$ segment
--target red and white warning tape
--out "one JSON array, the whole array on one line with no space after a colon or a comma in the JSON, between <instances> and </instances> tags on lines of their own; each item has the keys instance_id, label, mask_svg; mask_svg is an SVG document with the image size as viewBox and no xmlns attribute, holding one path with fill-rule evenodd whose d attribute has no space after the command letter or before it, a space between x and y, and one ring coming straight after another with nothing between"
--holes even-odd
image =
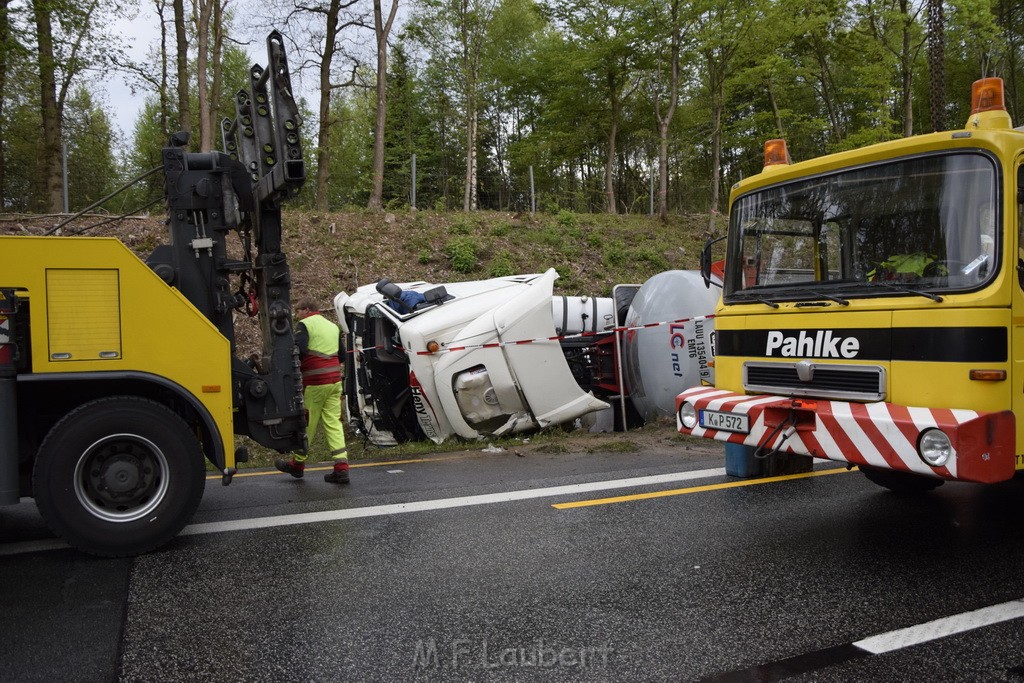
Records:
<instances>
[{"instance_id":1,"label":"red and white warning tape","mask_svg":"<svg viewBox=\"0 0 1024 683\"><path fill-rule=\"evenodd\" d=\"M450 346L440 349L436 352L426 351L418 351L416 355L432 355L447 352L463 351L472 349L497 348L543 342L549 342L608 335L612 333L617 333L654 328L665 325L680 324L712 319L716 316L712 315L703 316L651 323L632 327L618 327L595 332L586 332L568 335L560 335L522 340L493 342L481 344Z\"/></svg>"}]
</instances>

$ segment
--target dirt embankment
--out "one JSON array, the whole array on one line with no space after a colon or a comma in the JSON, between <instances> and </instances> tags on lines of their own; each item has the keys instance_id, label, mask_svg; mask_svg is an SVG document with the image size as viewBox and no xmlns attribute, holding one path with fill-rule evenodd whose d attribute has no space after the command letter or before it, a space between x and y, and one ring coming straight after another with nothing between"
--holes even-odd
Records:
<instances>
[{"instance_id":1,"label":"dirt embankment","mask_svg":"<svg viewBox=\"0 0 1024 683\"><path fill-rule=\"evenodd\" d=\"M386 277L397 282L421 280L442 283L556 269L561 277L556 283L556 294L609 296L615 283L641 283L659 271L697 268L700 250L709 233L706 215L676 216L665 222L644 216L615 216L583 214L512 214L496 212L457 213L425 211L320 213L285 209L282 219L282 242L291 267L293 297L311 296L329 311L334 295ZM0 234L27 235L57 234L66 237L116 237L142 259L169 239L163 215L111 221L104 215L85 215L53 232L64 216L0 215ZM576 451L644 449L657 446L681 447L671 421L624 434L600 436L577 431L561 435L550 448ZM240 354L244 356L260 348L258 320L239 313L236 317L236 335ZM236 233L227 233L228 249L233 257L241 257L241 242ZM530 447L545 448L545 438Z\"/></svg>"}]
</instances>

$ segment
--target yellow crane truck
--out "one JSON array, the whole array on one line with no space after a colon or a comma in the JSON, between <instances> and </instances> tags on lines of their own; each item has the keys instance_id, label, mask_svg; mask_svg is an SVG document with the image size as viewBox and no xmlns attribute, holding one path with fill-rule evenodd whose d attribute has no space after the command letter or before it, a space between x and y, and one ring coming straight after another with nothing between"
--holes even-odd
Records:
<instances>
[{"instance_id":1,"label":"yellow crane truck","mask_svg":"<svg viewBox=\"0 0 1024 683\"><path fill-rule=\"evenodd\" d=\"M300 376L291 320L289 268L281 246L280 202L296 193L305 179L297 107L292 96L282 36L274 31L268 38L268 68L252 66L249 90L236 94L236 117L221 124L225 152L187 153L187 136L178 134L162 152L170 240L143 262L117 239L61 236L0 236L0 506L31 496L51 529L74 546L97 555L116 556L146 552L168 541L190 521L201 499L209 460L228 483L247 451L233 446L236 433L283 453L307 448ZM233 316L239 310L260 317L263 349L242 360L236 352ZM233 235L239 238L237 254L230 257L227 242Z\"/></svg>"},{"instance_id":2,"label":"yellow crane truck","mask_svg":"<svg viewBox=\"0 0 1024 683\"><path fill-rule=\"evenodd\" d=\"M1002 80L985 78L973 84L972 111L964 129L915 136L792 164L783 140L768 141L764 171L735 184L731 192L723 293L716 311L715 386L692 387L676 399L679 431L757 450L759 456L779 452L832 460L858 467L873 482L900 493L930 490L948 480L989 483L1007 480L1024 467L1020 445L1024 438L1024 362L1024 131L1014 128L1003 104ZM701 258L706 273L710 267L711 242Z\"/></svg>"}]
</instances>

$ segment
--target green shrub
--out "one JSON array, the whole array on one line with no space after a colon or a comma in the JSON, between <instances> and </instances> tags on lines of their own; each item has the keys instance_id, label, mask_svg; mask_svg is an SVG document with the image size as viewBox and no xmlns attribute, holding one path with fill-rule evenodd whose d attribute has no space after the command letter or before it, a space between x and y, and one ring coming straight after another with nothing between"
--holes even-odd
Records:
<instances>
[{"instance_id":1,"label":"green shrub","mask_svg":"<svg viewBox=\"0 0 1024 683\"><path fill-rule=\"evenodd\" d=\"M557 199L549 195L542 195L538 202L538 210L545 213L552 214L557 214L560 209Z\"/></svg>"},{"instance_id":2,"label":"green shrub","mask_svg":"<svg viewBox=\"0 0 1024 683\"><path fill-rule=\"evenodd\" d=\"M635 262L641 262L649 264L653 269L661 271L669 269L668 261L662 253L656 249L648 247L643 248L635 249L632 253L632 257Z\"/></svg>"},{"instance_id":3,"label":"green shrub","mask_svg":"<svg viewBox=\"0 0 1024 683\"><path fill-rule=\"evenodd\" d=\"M500 222L491 227L490 234L493 237L504 237L509 233L510 229L510 225L506 222Z\"/></svg>"},{"instance_id":4,"label":"green shrub","mask_svg":"<svg viewBox=\"0 0 1024 683\"><path fill-rule=\"evenodd\" d=\"M425 264L429 263L432 259L432 252L428 249L423 249L418 252L418 262L421 264Z\"/></svg>"},{"instance_id":5,"label":"green shrub","mask_svg":"<svg viewBox=\"0 0 1024 683\"><path fill-rule=\"evenodd\" d=\"M603 257L603 261L606 266L616 266L621 267L627 263L627 255L624 243L620 240L614 240L606 246L605 252Z\"/></svg>"},{"instance_id":6,"label":"green shrub","mask_svg":"<svg viewBox=\"0 0 1024 683\"><path fill-rule=\"evenodd\" d=\"M558 224L564 228L569 229L575 228L577 225L577 217L572 211L562 210L558 214L556 220Z\"/></svg>"},{"instance_id":7,"label":"green shrub","mask_svg":"<svg viewBox=\"0 0 1024 683\"><path fill-rule=\"evenodd\" d=\"M556 225L550 224L546 224L534 232L534 238L537 243L549 246L556 247L560 245L565 241L561 231Z\"/></svg>"},{"instance_id":8,"label":"green shrub","mask_svg":"<svg viewBox=\"0 0 1024 683\"><path fill-rule=\"evenodd\" d=\"M457 237L450 240L445 247L445 253L451 261L451 266L456 272L463 273L467 273L471 272L477 268L477 255L479 248L476 242L470 237Z\"/></svg>"},{"instance_id":9,"label":"green shrub","mask_svg":"<svg viewBox=\"0 0 1024 683\"><path fill-rule=\"evenodd\" d=\"M516 274L514 265L511 254L507 251L501 251L491 262L488 268L488 277L506 277Z\"/></svg>"},{"instance_id":10,"label":"green shrub","mask_svg":"<svg viewBox=\"0 0 1024 683\"><path fill-rule=\"evenodd\" d=\"M449 229L450 234L463 235L467 235L471 234L471 227L468 221L463 218L459 218L452 223Z\"/></svg>"}]
</instances>

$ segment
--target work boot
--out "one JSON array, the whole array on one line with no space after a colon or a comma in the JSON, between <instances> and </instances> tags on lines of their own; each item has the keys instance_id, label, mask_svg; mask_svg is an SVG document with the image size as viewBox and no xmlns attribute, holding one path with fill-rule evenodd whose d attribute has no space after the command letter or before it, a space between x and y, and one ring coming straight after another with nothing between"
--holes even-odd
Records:
<instances>
[{"instance_id":1,"label":"work boot","mask_svg":"<svg viewBox=\"0 0 1024 683\"><path fill-rule=\"evenodd\" d=\"M293 478L303 478L305 462L298 462L293 459L290 460L280 459L275 460L275 465L278 470L284 473L290 474Z\"/></svg>"},{"instance_id":2,"label":"work boot","mask_svg":"<svg viewBox=\"0 0 1024 683\"><path fill-rule=\"evenodd\" d=\"M333 471L324 476L325 481L329 483L342 484L350 484L349 471L349 464L345 461L338 461L340 462L335 462Z\"/></svg>"}]
</instances>

